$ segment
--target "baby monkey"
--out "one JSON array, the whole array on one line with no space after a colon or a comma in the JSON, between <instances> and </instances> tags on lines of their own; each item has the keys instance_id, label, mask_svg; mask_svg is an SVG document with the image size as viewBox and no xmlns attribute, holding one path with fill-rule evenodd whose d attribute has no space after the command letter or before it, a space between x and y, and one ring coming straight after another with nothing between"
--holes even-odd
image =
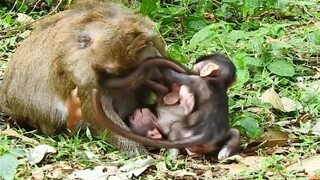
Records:
<instances>
[{"instance_id":1,"label":"baby monkey","mask_svg":"<svg viewBox=\"0 0 320 180\"><path fill-rule=\"evenodd\" d=\"M176 140L188 138L195 134L202 133L207 140L207 143L188 147L186 149L189 155L198 154L205 154L220 149L218 156L219 161L229 156L237 150L239 143L239 131L233 128L229 129L228 112L228 97L226 93L227 89L235 82L236 76L236 70L232 62L227 58L221 55L216 54L203 57L197 60L196 64L194 65L193 70L197 75L188 75L177 73L171 70L165 70L166 77L177 83L173 83L171 92L166 95L160 95L159 100L155 109L142 108L136 110L134 114L129 118L130 129L137 134L154 139L159 139L166 138L169 140ZM175 155L179 154L179 149L172 149L171 152Z\"/></svg>"},{"instance_id":2,"label":"baby monkey","mask_svg":"<svg viewBox=\"0 0 320 180\"><path fill-rule=\"evenodd\" d=\"M140 135L145 136L152 139L161 139L166 138L170 139L170 137L167 137L172 130L171 127L174 122L180 121L186 116L190 114L193 109L194 103L194 95L190 91L188 87L184 85L180 85L173 82L171 90L168 94L162 94L158 92L158 101L155 105L148 108L142 108L136 109L133 115L129 117L129 126L132 132L136 133Z\"/></svg>"},{"instance_id":3,"label":"baby monkey","mask_svg":"<svg viewBox=\"0 0 320 180\"><path fill-rule=\"evenodd\" d=\"M171 119L171 115L178 112L169 106L167 110L162 111L163 107L160 105L154 109L150 109L153 114L145 110L135 113L133 118L137 120L142 117L151 117L151 119L155 119L154 124L151 120L147 118L147 122L151 122L152 126L143 128L148 130L158 130L162 136L155 136L151 134L150 136L155 138L151 139L144 135L142 136L122 128L115 123L104 113L101 102L101 96L97 90L92 90L94 112L97 118L97 122L110 130L122 136L149 146L161 148L187 148L190 153L203 154L219 150L218 159L224 159L237 150L239 143L239 131L229 127L228 108L228 102L227 89L235 81L236 75L236 70L234 64L227 58L221 55L216 54L203 57L198 59L194 68L196 74L189 74L179 68L161 69L164 81L178 84L189 88L190 92L194 99L188 97L186 102L192 102L189 111L185 111L184 106L179 106L183 108L181 117L175 116L176 119ZM128 78L118 78L112 83L106 85L111 87L115 82L119 82L117 86L125 86L128 82ZM132 73L132 75L139 74L139 69ZM178 100L181 104L184 100L179 97ZM166 103L171 101L166 102L166 98L161 99ZM146 111L150 116L145 116ZM146 63L141 66L142 70ZM149 67L156 63L151 63ZM163 139L158 139L163 137L168 136ZM167 93L169 91L162 91Z\"/></svg>"}]
</instances>

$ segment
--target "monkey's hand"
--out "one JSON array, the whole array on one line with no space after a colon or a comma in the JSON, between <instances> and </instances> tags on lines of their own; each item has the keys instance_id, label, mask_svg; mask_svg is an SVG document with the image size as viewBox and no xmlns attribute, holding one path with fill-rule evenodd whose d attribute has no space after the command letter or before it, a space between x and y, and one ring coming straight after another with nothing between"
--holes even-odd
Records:
<instances>
[{"instance_id":1,"label":"monkey's hand","mask_svg":"<svg viewBox=\"0 0 320 180\"><path fill-rule=\"evenodd\" d=\"M181 105L184 109L185 115L189 115L193 110L195 102L195 98L193 93L191 93L190 88L186 87L188 86L182 85L180 89L179 95L180 101L180 107Z\"/></svg>"}]
</instances>

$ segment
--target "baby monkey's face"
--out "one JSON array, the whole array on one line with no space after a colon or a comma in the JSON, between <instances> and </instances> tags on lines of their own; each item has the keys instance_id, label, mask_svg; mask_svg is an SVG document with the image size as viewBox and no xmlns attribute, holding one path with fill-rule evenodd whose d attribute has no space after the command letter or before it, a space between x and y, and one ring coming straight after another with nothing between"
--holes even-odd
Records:
<instances>
[{"instance_id":1,"label":"baby monkey's face","mask_svg":"<svg viewBox=\"0 0 320 180\"><path fill-rule=\"evenodd\" d=\"M133 115L129 117L130 129L134 132L140 135L145 136L152 139L162 139L162 136L158 129L156 124L157 118L148 108L142 108L140 109L136 109Z\"/></svg>"}]
</instances>

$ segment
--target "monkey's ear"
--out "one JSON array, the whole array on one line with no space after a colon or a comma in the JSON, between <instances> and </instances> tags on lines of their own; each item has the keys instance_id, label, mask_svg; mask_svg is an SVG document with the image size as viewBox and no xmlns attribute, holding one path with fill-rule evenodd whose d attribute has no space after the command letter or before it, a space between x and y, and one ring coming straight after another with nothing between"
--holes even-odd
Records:
<instances>
[{"instance_id":1,"label":"monkey's ear","mask_svg":"<svg viewBox=\"0 0 320 180\"><path fill-rule=\"evenodd\" d=\"M91 43L91 39L89 35L83 32L82 32L78 35L77 40L79 44L78 45L78 46L80 49L84 49L90 45Z\"/></svg>"},{"instance_id":2,"label":"monkey's ear","mask_svg":"<svg viewBox=\"0 0 320 180\"><path fill-rule=\"evenodd\" d=\"M179 92L175 91L173 92L172 92L168 94L163 97L163 101L165 105L173 105L177 103L178 103L179 99Z\"/></svg>"},{"instance_id":3,"label":"monkey's ear","mask_svg":"<svg viewBox=\"0 0 320 180\"><path fill-rule=\"evenodd\" d=\"M207 63L206 65L202 67L199 73L200 75L200 77L209 77L207 76L213 77L217 76L218 72L220 67L217 64L213 63Z\"/></svg>"}]
</instances>

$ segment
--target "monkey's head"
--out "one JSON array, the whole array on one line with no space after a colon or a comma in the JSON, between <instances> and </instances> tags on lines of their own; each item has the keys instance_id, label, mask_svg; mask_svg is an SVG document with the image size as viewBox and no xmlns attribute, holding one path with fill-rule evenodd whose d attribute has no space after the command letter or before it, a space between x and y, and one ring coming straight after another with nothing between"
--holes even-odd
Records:
<instances>
[{"instance_id":1,"label":"monkey's head","mask_svg":"<svg viewBox=\"0 0 320 180\"><path fill-rule=\"evenodd\" d=\"M72 38L72 40L67 40L72 42L72 49L65 49L67 58L69 59L68 66L77 66L73 73L75 76L75 82L80 82L77 84L83 84L94 81L99 78L99 75L104 74L104 76L123 75L129 72L143 62L150 58L165 56L165 45L159 34L155 29L155 25L150 19L133 13L115 5L110 4L106 7L100 8L96 6L93 7L86 12L79 14L73 21L71 27L73 28L72 35L65 36L68 38ZM62 49L66 46L62 43ZM83 77L88 77L85 81ZM83 83L78 81L84 81Z\"/></svg>"},{"instance_id":2,"label":"monkey's head","mask_svg":"<svg viewBox=\"0 0 320 180\"><path fill-rule=\"evenodd\" d=\"M236 80L236 69L234 65L230 59L220 54L212 54L214 55L209 55L201 57L202 58L197 59L196 63L193 67L193 71L194 71L202 77L208 77L208 79L212 78L215 80L223 81L226 86L227 87L231 87Z\"/></svg>"},{"instance_id":3,"label":"monkey's head","mask_svg":"<svg viewBox=\"0 0 320 180\"><path fill-rule=\"evenodd\" d=\"M156 122L157 120L156 116L148 109L147 108L143 108L141 109L137 109L132 116L129 117L129 125L131 130L136 133L140 135L148 137L152 139L162 139L162 135L161 134L157 128Z\"/></svg>"},{"instance_id":4,"label":"monkey's head","mask_svg":"<svg viewBox=\"0 0 320 180\"><path fill-rule=\"evenodd\" d=\"M144 61L150 58L165 56L165 46L159 34L155 29L154 24L150 19L132 14L127 16L119 15L114 15L104 27L101 27L99 35L92 33L93 43L97 39L94 45L96 50L100 51L95 53L100 55L94 62L96 67L104 69L107 73L114 74L121 74L127 72L129 70L134 68Z\"/></svg>"}]
</instances>

